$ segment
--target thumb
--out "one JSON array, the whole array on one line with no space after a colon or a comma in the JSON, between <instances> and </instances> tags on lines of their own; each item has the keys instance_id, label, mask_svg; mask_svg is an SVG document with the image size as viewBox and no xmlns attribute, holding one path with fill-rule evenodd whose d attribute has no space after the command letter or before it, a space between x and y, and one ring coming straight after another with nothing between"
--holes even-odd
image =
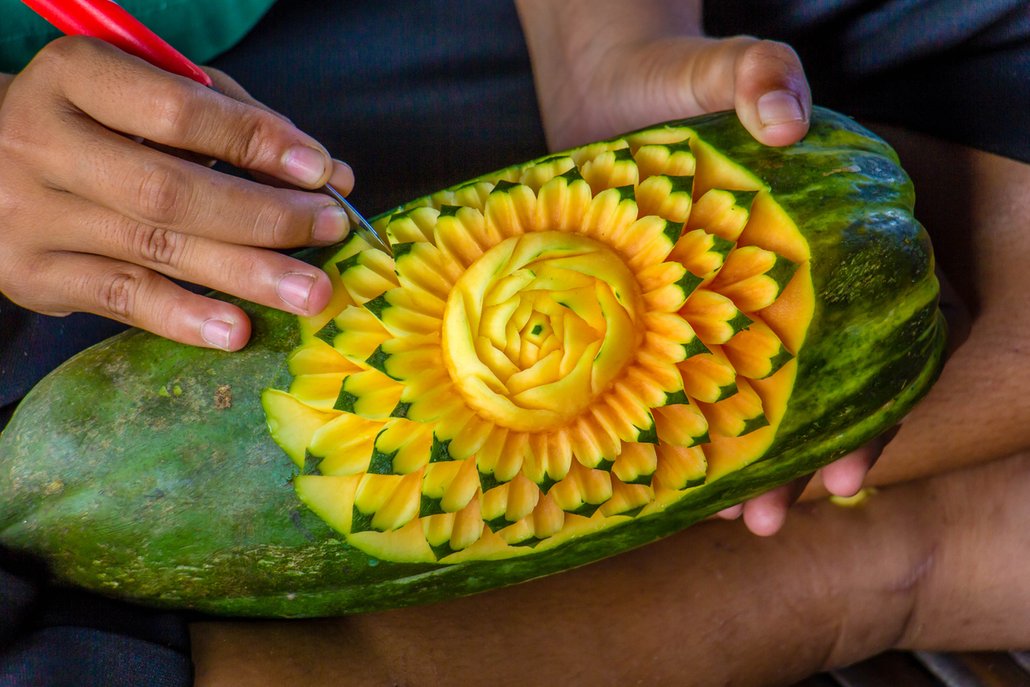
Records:
<instances>
[{"instance_id":1,"label":"thumb","mask_svg":"<svg viewBox=\"0 0 1030 687\"><path fill-rule=\"evenodd\" d=\"M780 146L797 142L807 133L812 106L810 90L799 58L792 48L782 43L767 41L759 41L744 49L737 61L735 73L735 108L741 121L757 140L768 145Z\"/></svg>"},{"instance_id":2,"label":"thumb","mask_svg":"<svg viewBox=\"0 0 1030 687\"><path fill-rule=\"evenodd\" d=\"M747 37L724 39L698 38L681 38L651 43L640 56L643 63L636 79L637 90L644 90L644 98L624 100L648 111L635 113L635 120L657 121L718 111L734 109L745 128L760 142L767 145L780 146L797 142L807 133L811 108L811 95L801 62L796 53L786 44Z\"/></svg>"},{"instance_id":3,"label":"thumb","mask_svg":"<svg viewBox=\"0 0 1030 687\"><path fill-rule=\"evenodd\" d=\"M792 48L782 43L745 37L707 42L696 55L692 70L691 87L698 106L704 111L735 109L742 124L762 144L777 146L788 145L799 140L807 133L811 108L811 93L799 58Z\"/></svg>"}]
</instances>

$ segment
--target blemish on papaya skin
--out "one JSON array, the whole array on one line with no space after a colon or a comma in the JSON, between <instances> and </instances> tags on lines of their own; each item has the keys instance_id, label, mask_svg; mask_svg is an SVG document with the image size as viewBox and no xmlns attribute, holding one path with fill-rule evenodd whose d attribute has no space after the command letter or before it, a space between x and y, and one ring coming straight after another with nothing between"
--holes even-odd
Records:
<instances>
[{"instance_id":1,"label":"blemish on papaya skin","mask_svg":"<svg viewBox=\"0 0 1030 687\"><path fill-rule=\"evenodd\" d=\"M232 394L232 387L227 384L222 384L217 387L214 397L214 407L219 410L223 410L231 408L233 399Z\"/></svg>"},{"instance_id":2,"label":"blemish on papaya skin","mask_svg":"<svg viewBox=\"0 0 1030 687\"><path fill-rule=\"evenodd\" d=\"M830 176L838 174L849 173L857 173L861 172L861 168L856 165L852 165L848 166L845 166L832 169L822 173L823 176Z\"/></svg>"},{"instance_id":3,"label":"blemish on papaya skin","mask_svg":"<svg viewBox=\"0 0 1030 687\"><path fill-rule=\"evenodd\" d=\"M55 479L44 486L44 494L48 496L58 495L62 493L65 486L63 481L59 479Z\"/></svg>"},{"instance_id":4,"label":"blemish on papaya skin","mask_svg":"<svg viewBox=\"0 0 1030 687\"><path fill-rule=\"evenodd\" d=\"M169 383L160 387L157 392L158 396L166 398L182 396L183 390L180 384L176 383Z\"/></svg>"}]
</instances>

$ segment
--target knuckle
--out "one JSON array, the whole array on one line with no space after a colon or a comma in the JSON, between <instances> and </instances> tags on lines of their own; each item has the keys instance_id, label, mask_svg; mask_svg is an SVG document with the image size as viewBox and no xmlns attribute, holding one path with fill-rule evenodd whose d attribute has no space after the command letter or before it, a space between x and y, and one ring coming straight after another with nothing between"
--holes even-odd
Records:
<instances>
[{"instance_id":1,"label":"knuckle","mask_svg":"<svg viewBox=\"0 0 1030 687\"><path fill-rule=\"evenodd\" d=\"M62 36L47 44L44 48L39 51L30 64L32 68L47 67L59 67L66 64L74 63L81 57L84 50L90 49L91 45L90 40L79 36Z\"/></svg>"},{"instance_id":2,"label":"knuckle","mask_svg":"<svg viewBox=\"0 0 1030 687\"><path fill-rule=\"evenodd\" d=\"M17 231L16 227L23 221L22 213L25 207L25 194L18 191L13 183L6 183L5 179L0 179L0 236L9 237ZM9 242L9 238L5 238L5 243Z\"/></svg>"},{"instance_id":3,"label":"knuckle","mask_svg":"<svg viewBox=\"0 0 1030 687\"><path fill-rule=\"evenodd\" d=\"M46 81L54 80L54 75L73 75L81 72L83 66L94 63L99 55L111 48L98 39L84 36L62 36L55 39L42 48L25 67L23 74L42 77Z\"/></svg>"},{"instance_id":4,"label":"knuckle","mask_svg":"<svg viewBox=\"0 0 1030 687\"><path fill-rule=\"evenodd\" d=\"M189 194L188 184L183 174L172 166L163 164L149 164L138 177L136 193L136 204L141 217L147 224L169 226L178 224L185 216L188 208Z\"/></svg>"},{"instance_id":5,"label":"knuckle","mask_svg":"<svg viewBox=\"0 0 1030 687\"><path fill-rule=\"evenodd\" d=\"M273 115L254 108L247 108L227 144L230 161L240 167L247 169L258 169L268 167L273 164L276 157L276 143L278 127L282 125Z\"/></svg>"},{"instance_id":6,"label":"knuckle","mask_svg":"<svg viewBox=\"0 0 1030 687\"><path fill-rule=\"evenodd\" d=\"M13 114L0 117L0 159L9 160L21 160L32 159L40 147L40 142L34 134L34 127L27 125L23 118Z\"/></svg>"},{"instance_id":7,"label":"knuckle","mask_svg":"<svg viewBox=\"0 0 1030 687\"><path fill-rule=\"evenodd\" d=\"M282 202L270 202L264 204L261 210L257 215L253 229L254 243L258 245L265 245L282 248L303 245L310 241L313 219Z\"/></svg>"},{"instance_id":8,"label":"knuckle","mask_svg":"<svg viewBox=\"0 0 1030 687\"><path fill-rule=\"evenodd\" d=\"M223 275L225 291L234 295L243 296L254 293L255 283L255 275L262 275L271 271L264 258L258 253L240 255L227 262Z\"/></svg>"},{"instance_id":9,"label":"knuckle","mask_svg":"<svg viewBox=\"0 0 1030 687\"><path fill-rule=\"evenodd\" d=\"M784 43L770 40L760 40L750 45L745 52L745 59L752 67L767 66L772 65L778 69L786 71L800 67L800 60L793 48Z\"/></svg>"},{"instance_id":10,"label":"knuckle","mask_svg":"<svg viewBox=\"0 0 1030 687\"><path fill-rule=\"evenodd\" d=\"M163 143L174 145L189 138L198 126L201 108L197 101L197 95L192 85L175 83L164 85L160 94L151 102L148 114L156 136Z\"/></svg>"},{"instance_id":11,"label":"knuckle","mask_svg":"<svg viewBox=\"0 0 1030 687\"><path fill-rule=\"evenodd\" d=\"M146 283L146 273L141 269L133 269L126 266L121 269L103 275L98 282L94 301L106 316L123 321L128 321L134 312L136 304Z\"/></svg>"},{"instance_id":12,"label":"knuckle","mask_svg":"<svg viewBox=\"0 0 1030 687\"><path fill-rule=\"evenodd\" d=\"M49 94L41 94L28 84L26 90L16 89L17 84L11 84L0 109L0 162L0 171L6 176L14 174L24 175L39 167L41 162L49 161L53 151L55 136L54 126L61 123L54 115L54 103Z\"/></svg>"},{"instance_id":13,"label":"knuckle","mask_svg":"<svg viewBox=\"0 0 1030 687\"><path fill-rule=\"evenodd\" d=\"M132 235L133 244L132 249L133 253L149 263L159 265L176 265L183 249L184 239L183 235L177 232L160 227L141 224L136 227Z\"/></svg>"}]
</instances>

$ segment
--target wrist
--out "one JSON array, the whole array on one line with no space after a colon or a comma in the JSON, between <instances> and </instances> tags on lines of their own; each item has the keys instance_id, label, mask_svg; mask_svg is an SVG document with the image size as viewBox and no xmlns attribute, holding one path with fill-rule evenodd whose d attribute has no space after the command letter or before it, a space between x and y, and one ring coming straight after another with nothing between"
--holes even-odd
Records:
<instances>
[{"instance_id":1,"label":"wrist","mask_svg":"<svg viewBox=\"0 0 1030 687\"><path fill-rule=\"evenodd\" d=\"M617 0L568 0L558 3L548 0L515 0L530 58L542 120L549 145L553 149L583 143L602 134L611 134L612 125L606 122L612 116L609 105L603 102L607 94L619 89L612 85L625 73L638 71L630 58L640 54L642 46L654 45L675 37L679 39L702 36L700 1L671 2L667 0L641 0L632 4ZM594 106L584 119L583 105L592 102Z\"/></svg>"},{"instance_id":2,"label":"wrist","mask_svg":"<svg viewBox=\"0 0 1030 687\"><path fill-rule=\"evenodd\" d=\"M528 42L539 34L553 35L566 39L579 37L583 40L599 40L603 43L623 42L672 36L703 36L701 5L700 1L671 2L667 0L640 0L632 4L619 0L569 0L559 3L548 0L515 0L515 5Z\"/></svg>"},{"instance_id":3,"label":"wrist","mask_svg":"<svg viewBox=\"0 0 1030 687\"><path fill-rule=\"evenodd\" d=\"M666 0L642 0L631 4L618 0L572 0L556 3L551 0L516 0L515 4L522 26L534 71L542 77L553 71L573 72L585 65L594 65L601 56L621 46L651 42L672 36L681 37L702 36L701 4L697 1L673 3Z\"/></svg>"}]
</instances>

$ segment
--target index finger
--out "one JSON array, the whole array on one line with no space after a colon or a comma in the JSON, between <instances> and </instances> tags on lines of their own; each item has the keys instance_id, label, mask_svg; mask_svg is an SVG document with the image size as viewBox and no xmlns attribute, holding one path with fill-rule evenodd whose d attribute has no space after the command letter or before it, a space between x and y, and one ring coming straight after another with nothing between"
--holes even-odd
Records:
<instances>
[{"instance_id":1,"label":"index finger","mask_svg":"<svg viewBox=\"0 0 1030 687\"><path fill-rule=\"evenodd\" d=\"M63 62L66 67L56 69L52 87L71 104L96 121L119 132L224 161L240 168L264 174L306 188L317 188L328 182L333 166L329 154L317 141L271 111L231 98L183 77L168 73L100 41L78 37L58 39L48 51L48 59Z\"/></svg>"}]
</instances>

